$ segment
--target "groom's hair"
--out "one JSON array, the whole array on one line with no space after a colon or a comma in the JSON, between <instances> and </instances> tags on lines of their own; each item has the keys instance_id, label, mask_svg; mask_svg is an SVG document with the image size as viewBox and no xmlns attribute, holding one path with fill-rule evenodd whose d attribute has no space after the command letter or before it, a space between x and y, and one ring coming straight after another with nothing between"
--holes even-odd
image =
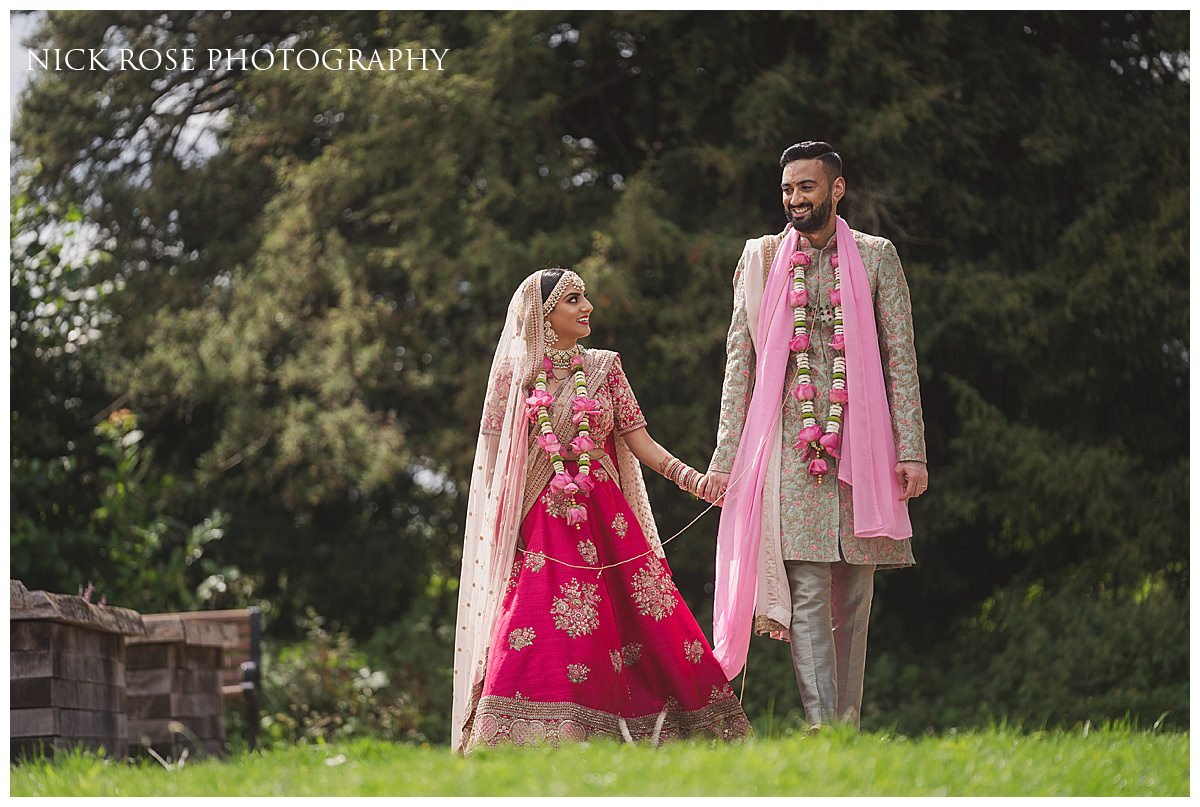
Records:
<instances>
[{"instance_id":1,"label":"groom's hair","mask_svg":"<svg viewBox=\"0 0 1200 807\"><path fill-rule=\"evenodd\" d=\"M780 159L779 165L781 169L790 162L803 159L817 159L825 168L831 181L842 175L842 161L840 156L829 143L822 141L805 141L791 145L785 149Z\"/></svg>"}]
</instances>

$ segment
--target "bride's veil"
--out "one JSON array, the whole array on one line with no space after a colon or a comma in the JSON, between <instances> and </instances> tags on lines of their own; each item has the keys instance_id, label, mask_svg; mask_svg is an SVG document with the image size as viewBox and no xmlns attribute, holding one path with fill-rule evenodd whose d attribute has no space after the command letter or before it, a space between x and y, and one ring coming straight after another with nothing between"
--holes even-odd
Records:
<instances>
[{"instance_id":1,"label":"bride's veil","mask_svg":"<svg viewBox=\"0 0 1200 807\"><path fill-rule=\"evenodd\" d=\"M545 354L540 284L542 272L537 271L520 284L509 305L506 320L492 362L473 466L468 500L455 640L453 702L451 748L464 751L486 668L489 643L514 557L521 519L528 450L529 425L525 416L526 391L532 382L533 358Z\"/></svg>"}]
</instances>

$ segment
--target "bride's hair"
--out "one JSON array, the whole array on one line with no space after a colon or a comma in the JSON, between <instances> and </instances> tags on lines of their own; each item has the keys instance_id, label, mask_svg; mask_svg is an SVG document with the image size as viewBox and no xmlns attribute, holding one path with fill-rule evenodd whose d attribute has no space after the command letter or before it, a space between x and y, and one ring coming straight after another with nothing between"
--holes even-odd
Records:
<instances>
[{"instance_id":1,"label":"bride's hair","mask_svg":"<svg viewBox=\"0 0 1200 807\"><path fill-rule=\"evenodd\" d=\"M540 285L541 301L543 304L552 292L565 270L561 268L556 267L543 270L541 276Z\"/></svg>"}]
</instances>

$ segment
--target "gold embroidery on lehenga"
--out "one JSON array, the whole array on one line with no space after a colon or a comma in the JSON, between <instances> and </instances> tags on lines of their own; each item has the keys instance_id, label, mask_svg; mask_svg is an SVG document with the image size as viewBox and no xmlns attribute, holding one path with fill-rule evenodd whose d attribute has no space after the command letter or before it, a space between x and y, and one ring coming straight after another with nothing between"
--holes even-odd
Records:
<instances>
[{"instance_id":1,"label":"gold embroidery on lehenga","mask_svg":"<svg viewBox=\"0 0 1200 807\"><path fill-rule=\"evenodd\" d=\"M531 572L535 573L541 570L544 566L546 561L544 555L536 553L530 553L526 552L524 564Z\"/></svg>"},{"instance_id":2,"label":"gold embroidery on lehenga","mask_svg":"<svg viewBox=\"0 0 1200 807\"><path fill-rule=\"evenodd\" d=\"M514 560L506 586L506 593L514 589L517 584L517 580L521 565L520 558Z\"/></svg>"},{"instance_id":3,"label":"gold embroidery on lehenga","mask_svg":"<svg viewBox=\"0 0 1200 807\"><path fill-rule=\"evenodd\" d=\"M578 551L586 563L593 566L598 564L598 553L595 545L589 540L584 540L578 543Z\"/></svg>"},{"instance_id":4,"label":"gold embroidery on lehenga","mask_svg":"<svg viewBox=\"0 0 1200 807\"><path fill-rule=\"evenodd\" d=\"M565 742L580 742L586 739L587 735L586 729L580 724L574 721L568 720L563 720L558 723L558 736L560 741Z\"/></svg>"},{"instance_id":5,"label":"gold embroidery on lehenga","mask_svg":"<svg viewBox=\"0 0 1200 807\"><path fill-rule=\"evenodd\" d=\"M547 490L543 495L541 499L546 508L548 515L555 518L566 519L569 503L566 497L562 494L553 490Z\"/></svg>"},{"instance_id":6,"label":"gold embroidery on lehenga","mask_svg":"<svg viewBox=\"0 0 1200 807\"><path fill-rule=\"evenodd\" d=\"M518 651L532 645L536 635L533 627L514 629L509 636L509 645L513 650Z\"/></svg>"},{"instance_id":7,"label":"gold embroidery on lehenga","mask_svg":"<svg viewBox=\"0 0 1200 807\"><path fill-rule=\"evenodd\" d=\"M527 696L523 695L520 691L516 691L513 696L513 700L529 700Z\"/></svg>"},{"instance_id":8,"label":"gold embroidery on lehenga","mask_svg":"<svg viewBox=\"0 0 1200 807\"><path fill-rule=\"evenodd\" d=\"M468 744L468 750L484 745L548 743L555 746L564 741L581 740L593 735L622 738L618 714L596 710L574 703L547 703L514 697L484 696L479 701L476 718ZM677 700L670 696L664 705L665 721L658 726L660 712L637 718L623 718L627 729L636 741L648 740L657 734L661 742L690 737L705 736L727 740L735 740L751 734L752 730L735 696L689 711L682 710Z\"/></svg>"},{"instance_id":9,"label":"gold embroidery on lehenga","mask_svg":"<svg viewBox=\"0 0 1200 807\"><path fill-rule=\"evenodd\" d=\"M570 664L566 667L568 680L572 683L582 683L586 681L590 672L590 668L584 664Z\"/></svg>"},{"instance_id":10,"label":"gold embroidery on lehenga","mask_svg":"<svg viewBox=\"0 0 1200 807\"><path fill-rule=\"evenodd\" d=\"M708 702L712 704L729 698L736 697L732 687L727 683L723 685L713 685Z\"/></svg>"},{"instance_id":11,"label":"gold embroidery on lehenga","mask_svg":"<svg viewBox=\"0 0 1200 807\"><path fill-rule=\"evenodd\" d=\"M604 482L609 480L609 475L602 465L599 465L590 472L597 482Z\"/></svg>"},{"instance_id":12,"label":"gold embroidery on lehenga","mask_svg":"<svg viewBox=\"0 0 1200 807\"><path fill-rule=\"evenodd\" d=\"M623 514L618 513L613 520L611 526L613 530L622 539L626 536L628 528L628 523Z\"/></svg>"},{"instance_id":13,"label":"gold embroidery on lehenga","mask_svg":"<svg viewBox=\"0 0 1200 807\"><path fill-rule=\"evenodd\" d=\"M519 719L512 721L509 730L512 741L518 745L539 745L547 739L546 723L539 721L528 721Z\"/></svg>"},{"instance_id":14,"label":"gold embroidery on lehenga","mask_svg":"<svg viewBox=\"0 0 1200 807\"><path fill-rule=\"evenodd\" d=\"M631 643L624 646L619 650L612 650L609 654L614 670L619 674L624 667L633 665L640 660L643 647L642 643Z\"/></svg>"},{"instance_id":15,"label":"gold embroidery on lehenga","mask_svg":"<svg viewBox=\"0 0 1200 807\"><path fill-rule=\"evenodd\" d=\"M698 640L684 641L684 653L687 660L694 664L700 664L703 654L703 646L702 641Z\"/></svg>"},{"instance_id":16,"label":"gold embroidery on lehenga","mask_svg":"<svg viewBox=\"0 0 1200 807\"><path fill-rule=\"evenodd\" d=\"M641 615L651 616L657 621L672 614L677 602L675 596L676 588L671 578L666 573L656 556L651 555L644 566L633 577L633 598Z\"/></svg>"},{"instance_id":17,"label":"gold embroidery on lehenga","mask_svg":"<svg viewBox=\"0 0 1200 807\"><path fill-rule=\"evenodd\" d=\"M590 634L599 624L597 606L601 599L596 584L581 583L577 578L573 578L568 582L560 585L561 597L554 598L551 609L556 628L566 631L573 638Z\"/></svg>"}]
</instances>

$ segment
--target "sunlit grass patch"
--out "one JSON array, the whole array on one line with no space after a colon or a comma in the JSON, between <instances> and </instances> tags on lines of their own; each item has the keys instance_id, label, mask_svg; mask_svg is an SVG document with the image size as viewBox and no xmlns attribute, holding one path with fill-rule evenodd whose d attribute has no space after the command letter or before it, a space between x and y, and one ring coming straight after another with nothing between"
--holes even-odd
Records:
<instances>
[{"instance_id":1,"label":"sunlit grass patch","mask_svg":"<svg viewBox=\"0 0 1200 807\"><path fill-rule=\"evenodd\" d=\"M518 795L545 796L666 795L881 796L926 795L1014 796L1023 795L1188 795L1189 735L1148 733L1112 727L1099 730L1023 732L1000 728L917 738L882 732L856 734L842 728L809 737L796 733L774 738L759 737L731 747L710 742L676 743L658 749L601 741L556 749L544 748L485 749L464 759L441 747L419 747L368 740L293 747L211 761L190 760L170 770L153 761L118 763L83 754L69 754L50 762L32 762L12 768L11 795L90 796L221 796Z\"/></svg>"}]
</instances>

